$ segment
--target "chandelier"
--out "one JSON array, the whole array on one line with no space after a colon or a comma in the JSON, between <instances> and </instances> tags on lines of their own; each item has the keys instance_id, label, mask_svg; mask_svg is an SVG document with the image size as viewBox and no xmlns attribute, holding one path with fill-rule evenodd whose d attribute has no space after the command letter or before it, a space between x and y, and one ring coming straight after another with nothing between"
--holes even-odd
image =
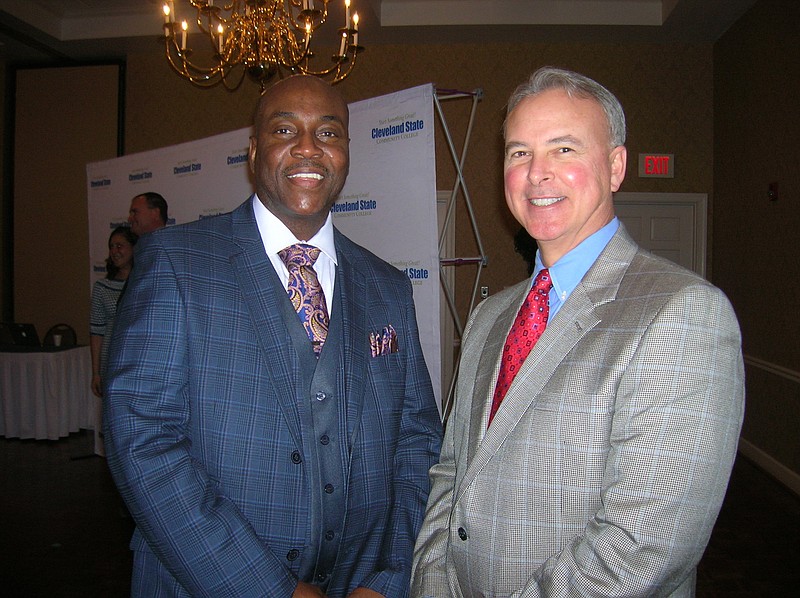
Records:
<instances>
[{"instance_id":1,"label":"chandelier","mask_svg":"<svg viewBox=\"0 0 800 598\"><path fill-rule=\"evenodd\" d=\"M216 0L188 0L194 12L196 25L205 40L203 47L195 51L187 47L189 24L185 18L179 22L174 0L167 0L163 6L166 57L172 68L180 75L199 87L210 87L220 84L230 90L238 89L247 74L260 84L263 91L268 80L275 75L308 74L327 79L334 84L347 77L354 67L357 55L364 50L358 43L359 14L350 15L350 0L345 0L345 26L338 30L338 51L327 59L324 55L316 56L311 47L313 34L327 21L329 0Z\"/></svg>"}]
</instances>

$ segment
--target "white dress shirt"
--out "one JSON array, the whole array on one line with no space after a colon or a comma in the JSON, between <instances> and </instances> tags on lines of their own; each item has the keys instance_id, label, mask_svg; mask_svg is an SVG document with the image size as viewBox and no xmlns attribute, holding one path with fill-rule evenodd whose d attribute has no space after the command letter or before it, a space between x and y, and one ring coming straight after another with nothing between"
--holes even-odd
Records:
<instances>
[{"instance_id":1,"label":"white dress shirt","mask_svg":"<svg viewBox=\"0 0 800 598\"><path fill-rule=\"evenodd\" d=\"M305 243L320 249L320 255L313 266L323 290L329 315L331 315L335 278L335 270L337 262L331 213L327 218L320 230L310 239L297 239L291 231L271 212L265 206L254 193L252 200L255 217L266 253L285 288L288 284L289 274L286 266L277 253L286 247L299 243Z\"/></svg>"}]
</instances>

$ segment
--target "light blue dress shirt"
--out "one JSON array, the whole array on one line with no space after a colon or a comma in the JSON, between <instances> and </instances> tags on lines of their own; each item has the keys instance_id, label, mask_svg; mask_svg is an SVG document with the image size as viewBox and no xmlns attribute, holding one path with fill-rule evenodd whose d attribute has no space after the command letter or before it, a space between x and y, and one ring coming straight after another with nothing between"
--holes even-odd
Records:
<instances>
[{"instance_id":1,"label":"light blue dress shirt","mask_svg":"<svg viewBox=\"0 0 800 598\"><path fill-rule=\"evenodd\" d=\"M549 272L553 285L549 297L549 315L548 322L552 319L595 261L606 246L619 227L619 221L615 216L609 223L583 241L576 247L563 256L554 265L549 268ZM532 281L544 267L541 261L540 252L537 250Z\"/></svg>"}]
</instances>

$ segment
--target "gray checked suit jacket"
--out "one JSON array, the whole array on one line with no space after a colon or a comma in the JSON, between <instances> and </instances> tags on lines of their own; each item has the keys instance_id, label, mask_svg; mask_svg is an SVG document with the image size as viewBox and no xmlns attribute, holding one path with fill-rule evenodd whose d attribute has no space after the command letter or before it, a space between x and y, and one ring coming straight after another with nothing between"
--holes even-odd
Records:
<instances>
[{"instance_id":1,"label":"gray checked suit jacket","mask_svg":"<svg viewBox=\"0 0 800 598\"><path fill-rule=\"evenodd\" d=\"M551 322L525 362L488 430L488 413L504 340L530 285L529 279L486 300L475 310L466 329L454 410L447 424L440 463L431 470L432 488L422 529L416 545L411 596L455 597L546 596L692 596L697 564L704 550L725 494L743 416L744 388L740 333L733 309L721 291L691 272L639 249L622 226Z\"/></svg>"}]
</instances>

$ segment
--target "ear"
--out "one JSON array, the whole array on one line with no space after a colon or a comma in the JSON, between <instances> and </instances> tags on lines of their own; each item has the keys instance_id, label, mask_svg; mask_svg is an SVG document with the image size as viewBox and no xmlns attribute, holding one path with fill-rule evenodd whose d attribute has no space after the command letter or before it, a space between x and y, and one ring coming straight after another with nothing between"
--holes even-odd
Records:
<instances>
[{"instance_id":1,"label":"ear","mask_svg":"<svg viewBox=\"0 0 800 598\"><path fill-rule=\"evenodd\" d=\"M251 136L249 140L248 162L250 167L251 173L255 173L255 163L257 148L257 137Z\"/></svg>"},{"instance_id":2,"label":"ear","mask_svg":"<svg viewBox=\"0 0 800 598\"><path fill-rule=\"evenodd\" d=\"M616 192L620 187L624 179L626 173L627 153L625 146L617 146L611 150L609 155L611 176L610 182L612 192Z\"/></svg>"}]
</instances>

